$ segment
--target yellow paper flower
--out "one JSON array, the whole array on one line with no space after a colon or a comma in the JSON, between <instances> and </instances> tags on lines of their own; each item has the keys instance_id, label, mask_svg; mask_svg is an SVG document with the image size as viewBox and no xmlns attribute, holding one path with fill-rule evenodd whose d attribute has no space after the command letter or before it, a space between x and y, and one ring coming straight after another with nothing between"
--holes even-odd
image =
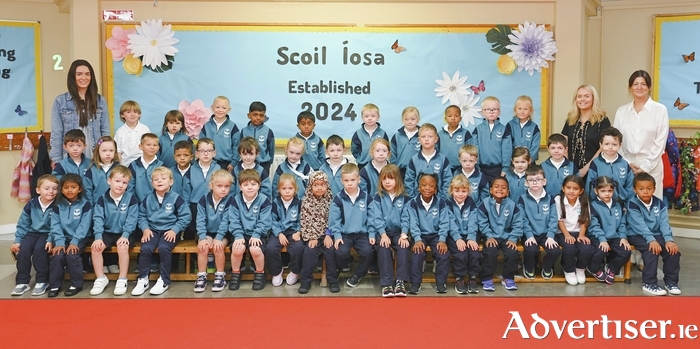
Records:
<instances>
[{"instance_id":1,"label":"yellow paper flower","mask_svg":"<svg viewBox=\"0 0 700 349\"><path fill-rule=\"evenodd\" d=\"M497 64L498 72L505 75L510 75L514 72L517 67L515 60L511 57L507 55L501 55L497 61Z\"/></svg>"},{"instance_id":2,"label":"yellow paper flower","mask_svg":"<svg viewBox=\"0 0 700 349\"><path fill-rule=\"evenodd\" d=\"M126 73L138 76L142 73L143 69L142 61L138 58L136 58L133 54L129 54L124 57L123 63L123 67Z\"/></svg>"}]
</instances>

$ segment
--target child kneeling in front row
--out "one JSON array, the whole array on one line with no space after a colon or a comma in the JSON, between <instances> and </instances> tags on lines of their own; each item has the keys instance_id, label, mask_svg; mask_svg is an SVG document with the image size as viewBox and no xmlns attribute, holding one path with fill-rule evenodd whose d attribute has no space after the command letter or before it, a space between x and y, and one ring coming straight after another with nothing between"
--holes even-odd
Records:
<instances>
[{"instance_id":1,"label":"child kneeling in front row","mask_svg":"<svg viewBox=\"0 0 700 349\"><path fill-rule=\"evenodd\" d=\"M49 278L49 253L51 245L48 241L51 227L51 215L58 189L59 181L55 176L48 174L38 178L36 191L39 196L31 200L24 206L16 227L15 240L10 249L17 261L16 287L11 292L11 296L20 296L29 290L30 275L32 263L36 272L36 283L31 295L36 296L44 294L48 286Z\"/></svg>"},{"instance_id":2,"label":"child kneeling in front row","mask_svg":"<svg viewBox=\"0 0 700 349\"><path fill-rule=\"evenodd\" d=\"M627 203L627 222L629 242L641 253L644 263L642 274L643 285L642 290L646 293L653 295L665 295L669 293L673 295L680 295L682 290L678 287L681 255L678 246L674 241L671 228L668 221L668 208L659 198L653 196L656 184L654 177L646 173L640 173L633 178L633 186L636 194ZM659 255L662 256L665 290L658 285L657 273L658 259Z\"/></svg>"},{"instance_id":3,"label":"child kneeling in front row","mask_svg":"<svg viewBox=\"0 0 700 349\"><path fill-rule=\"evenodd\" d=\"M134 244L133 232L136 228L139 209L139 203L134 194L126 191L131 177L131 171L123 165L117 165L111 171L107 180L110 189L98 198L93 209L93 230L95 238L91 248L91 255L96 278L89 295L98 295L102 293L109 282L103 271L103 252L117 245L117 250L119 265L119 276L114 291L114 295L124 295L127 290L127 275L129 264L129 248Z\"/></svg>"},{"instance_id":4,"label":"child kneeling in front row","mask_svg":"<svg viewBox=\"0 0 700 349\"><path fill-rule=\"evenodd\" d=\"M207 266L209 253L213 252L216 271L212 291L217 292L222 291L226 285L225 276L225 248L228 244L228 212L230 204L230 190L233 180L232 176L227 170L220 169L211 174L209 184L210 192L202 197L197 204L196 227L198 242L198 252L197 256L198 268L197 279L194 286L194 292L205 292L207 281Z\"/></svg>"},{"instance_id":5,"label":"child kneeling in front row","mask_svg":"<svg viewBox=\"0 0 700 349\"><path fill-rule=\"evenodd\" d=\"M517 241L521 239L523 232L522 214L514 201L509 198L508 182L504 177L500 176L492 180L490 188L491 197L483 200L478 209L478 223L479 229L484 238L482 269L480 275L482 286L485 291L494 291L495 287L492 279L495 271L500 249L503 253L503 278L502 283L506 290L518 290L514 279L519 257L517 249Z\"/></svg>"},{"instance_id":6,"label":"child kneeling in front row","mask_svg":"<svg viewBox=\"0 0 700 349\"><path fill-rule=\"evenodd\" d=\"M446 242L451 226L450 213L445 200L437 196L438 177L434 174L423 173L418 177L418 187L419 195L409 202L409 206L405 210L403 221L408 217L410 230L414 242L410 266L411 285L408 291L409 294L418 294L421 288L422 276L422 266L426 256L426 249L428 245L435 254L436 271L435 276L437 293L447 293L446 282L450 267L448 249Z\"/></svg>"},{"instance_id":7,"label":"child kneeling in front row","mask_svg":"<svg viewBox=\"0 0 700 349\"><path fill-rule=\"evenodd\" d=\"M151 177L154 191L145 198L140 204L138 222L139 227L143 233L138 264L138 270L139 274L137 284L131 294L135 296L141 296L149 287L149 276L151 261L154 252L157 247L160 260L160 276L152 289L148 292L152 295L159 295L163 293L169 288L172 257L172 251L176 244L176 238L190 223L192 216L186 201L177 193L170 190L174 182L171 170L162 166L153 170Z\"/></svg>"},{"instance_id":8,"label":"child kneeling in front row","mask_svg":"<svg viewBox=\"0 0 700 349\"><path fill-rule=\"evenodd\" d=\"M252 290L261 290L265 287L266 279L264 271L265 263L265 257L263 253L268 234L271 228L271 201L265 196L259 194L261 183L261 176L255 169L246 169L240 172L238 180L241 193L232 197L229 209L229 230L233 236L233 241L231 249L231 256L232 274L229 285L229 290L238 290L240 286L240 266L244 253L249 250L255 266L253 285Z\"/></svg>"}]
</instances>

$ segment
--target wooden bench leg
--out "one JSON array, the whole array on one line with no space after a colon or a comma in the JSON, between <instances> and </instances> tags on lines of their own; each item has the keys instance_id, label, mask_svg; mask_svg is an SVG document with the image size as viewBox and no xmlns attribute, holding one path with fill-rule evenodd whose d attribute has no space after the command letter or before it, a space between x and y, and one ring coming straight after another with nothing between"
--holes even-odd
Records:
<instances>
[{"instance_id":1,"label":"wooden bench leg","mask_svg":"<svg viewBox=\"0 0 700 349\"><path fill-rule=\"evenodd\" d=\"M624 270L624 283L627 284L631 284L631 278L632 262L630 257L625 265Z\"/></svg>"},{"instance_id":2,"label":"wooden bench leg","mask_svg":"<svg viewBox=\"0 0 700 349\"><path fill-rule=\"evenodd\" d=\"M191 255L190 253L186 253L185 255L186 261L185 268L185 272L186 274L190 274L191 272Z\"/></svg>"},{"instance_id":3,"label":"wooden bench leg","mask_svg":"<svg viewBox=\"0 0 700 349\"><path fill-rule=\"evenodd\" d=\"M323 287L328 287L327 277L326 276L327 272L326 265L326 261L324 257L322 265L322 273L320 282L320 286Z\"/></svg>"}]
</instances>

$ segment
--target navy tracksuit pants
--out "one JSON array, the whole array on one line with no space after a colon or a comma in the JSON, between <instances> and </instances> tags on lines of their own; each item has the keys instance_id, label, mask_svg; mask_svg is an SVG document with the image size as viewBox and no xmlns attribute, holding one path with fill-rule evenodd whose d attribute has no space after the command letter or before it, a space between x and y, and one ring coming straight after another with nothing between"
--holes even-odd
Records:
<instances>
[{"instance_id":1,"label":"navy tracksuit pants","mask_svg":"<svg viewBox=\"0 0 700 349\"><path fill-rule=\"evenodd\" d=\"M480 276L481 281L491 280L496 269L497 265L497 259L499 254L499 250L503 252L503 262L504 264L502 276L506 279L514 279L515 273L517 270L519 255L518 251L507 246L507 239L496 239L498 245L494 247L487 247L485 243L484 243L482 251L483 256L482 265Z\"/></svg>"},{"instance_id":2,"label":"navy tracksuit pants","mask_svg":"<svg viewBox=\"0 0 700 349\"><path fill-rule=\"evenodd\" d=\"M67 254L63 251L55 255L50 257L49 278L49 286L51 289L60 288L63 282L64 273L68 272L70 279L70 285L76 287L82 287L84 278L83 275L83 263L81 255L87 245L87 239L84 239L78 244L79 252L74 254Z\"/></svg>"},{"instance_id":3,"label":"navy tracksuit pants","mask_svg":"<svg viewBox=\"0 0 700 349\"><path fill-rule=\"evenodd\" d=\"M540 251L540 246L545 249L545 256L543 260L543 270L549 271L553 270L554 265L557 260L562 255L562 251L559 247L549 248L545 245L547 238L547 234L542 235L533 235L537 243L529 246L525 245L525 238L522 242L523 248L523 265L526 271L534 272L536 261Z\"/></svg>"},{"instance_id":4,"label":"navy tracksuit pants","mask_svg":"<svg viewBox=\"0 0 700 349\"><path fill-rule=\"evenodd\" d=\"M160 277L166 286L170 284L170 277L172 265L172 251L176 244L176 242L169 242L165 240L164 232L160 231L152 230L153 235L149 241L142 243L138 260L138 264L139 278L148 278L150 269L151 261L154 252L157 247L158 251L158 254L160 258Z\"/></svg>"},{"instance_id":5,"label":"navy tracksuit pants","mask_svg":"<svg viewBox=\"0 0 700 349\"><path fill-rule=\"evenodd\" d=\"M449 251L443 254L437 252L437 245L439 241L439 236L436 232L432 234L427 234L421 235L421 239L425 246L430 247L435 256L436 270L435 275L436 283L446 283L447 278L449 271L449 258L450 256ZM422 281L422 266L426 256L426 251L424 250L420 253L412 253L410 265L410 273L411 283L420 284Z\"/></svg>"},{"instance_id":6,"label":"navy tracksuit pants","mask_svg":"<svg viewBox=\"0 0 700 349\"><path fill-rule=\"evenodd\" d=\"M590 271L595 272L602 269L603 263L607 257L607 259L611 270L617 275L621 269L630 257L631 251L626 250L623 246L620 246L620 239L610 239L606 241L610 247L609 252L603 252L600 248L600 243L596 238L591 238L591 243L594 247L594 252L588 267Z\"/></svg>"},{"instance_id":7,"label":"navy tracksuit pants","mask_svg":"<svg viewBox=\"0 0 700 349\"><path fill-rule=\"evenodd\" d=\"M395 233L386 232L391 242L390 247L382 247L379 243L379 238L374 247L376 251L380 277L380 282L381 286L393 286L395 279L398 280L407 281L410 279L409 272L409 261L410 251L409 247L403 248L399 247L400 232L393 232ZM394 273L394 258L396 258L396 276Z\"/></svg>"},{"instance_id":8,"label":"navy tracksuit pants","mask_svg":"<svg viewBox=\"0 0 700 349\"><path fill-rule=\"evenodd\" d=\"M279 275L283 269L283 263L281 251L283 246L280 243L278 237L270 236L267 241L264 252L266 265L270 274L274 276ZM290 230L280 233L285 235L288 241L287 252L289 253L290 259L289 267L291 272L295 274L301 274L302 262L304 251L304 244L302 240L294 241L292 236L296 231Z\"/></svg>"},{"instance_id":9,"label":"navy tracksuit pants","mask_svg":"<svg viewBox=\"0 0 700 349\"><path fill-rule=\"evenodd\" d=\"M372 258L372 253L373 249L369 242L368 234L360 232L362 233L346 234L342 234L343 243L339 245L338 249L335 251L336 261L336 266L340 266L347 265L350 251L353 247L360 256L359 264L353 273L359 277L363 277L367 274ZM331 270L327 263L327 276L328 280L337 280L337 268L335 272L335 277L332 277Z\"/></svg>"},{"instance_id":10,"label":"navy tracksuit pants","mask_svg":"<svg viewBox=\"0 0 700 349\"><path fill-rule=\"evenodd\" d=\"M589 265L594 252L594 246L591 244L585 244L581 243L577 240L572 244L566 242L563 233L557 233L555 237L557 241L562 248L562 267L565 273L575 272L575 269L584 269ZM579 237L579 232L569 232L575 238Z\"/></svg>"},{"instance_id":11,"label":"navy tracksuit pants","mask_svg":"<svg viewBox=\"0 0 700 349\"><path fill-rule=\"evenodd\" d=\"M326 278L329 283L337 282L338 275L335 251L334 247L326 248L323 244L325 236L316 241L318 241L317 246L311 249L308 245L308 241L304 241L302 247L303 247L301 267L300 280L303 283L311 283L314 281L313 276L313 272L318 263L320 253L323 253L325 260L326 270Z\"/></svg>"},{"instance_id":12,"label":"navy tracksuit pants","mask_svg":"<svg viewBox=\"0 0 700 349\"><path fill-rule=\"evenodd\" d=\"M641 253L644 263L644 267L642 273L642 279L643 283L651 284L658 283L657 272L659 256L652 253L649 249L649 245L643 237L639 235L633 235L628 237L628 241ZM665 242L662 235L653 235L657 242L661 245L662 249L660 255L663 261L664 282L666 285L673 284L678 284L680 267L680 252L672 256L665 248Z\"/></svg>"},{"instance_id":13,"label":"navy tracksuit pants","mask_svg":"<svg viewBox=\"0 0 700 349\"><path fill-rule=\"evenodd\" d=\"M33 263L36 274L36 283L49 283L49 253L44 249L48 238L49 233L40 233L34 232L32 233L27 233L20 242L20 250L16 256L16 265L17 269L16 284L29 284L31 277L31 268Z\"/></svg>"},{"instance_id":14,"label":"navy tracksuit pants","mask_svg":"<svg viewBox=\"0 0 700 349\"><path fill-rule=\"evenodd\" d=\"M463 251L459 251L455 240L448 236L446 241L450 255L452 256L452 266L455 277L460 278L465 278L467 275L476 277L479 273L481 268L482 255L479 250L474 251L468 247ZM463 238L465 242L467 238Z\"/></svg>"}]
</instances>

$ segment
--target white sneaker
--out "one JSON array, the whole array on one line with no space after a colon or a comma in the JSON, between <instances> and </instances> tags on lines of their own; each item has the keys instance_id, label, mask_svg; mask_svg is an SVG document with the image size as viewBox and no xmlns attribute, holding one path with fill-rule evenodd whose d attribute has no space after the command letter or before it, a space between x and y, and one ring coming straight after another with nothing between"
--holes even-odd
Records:
<instances>
[{"instance_id":1,"label":"white sneaker","mask_svg":"<svg viewBox=\"0 0 700 349\"><path fill-rule=\"evenodd\" d=\"M165 285L162 279L160 278L159 277L154 287L148 292L152 295L160 295L166 291L169 287L169 285Z\"/></svg>"},{"instance_id":2,"label":"white sneaker","mask_svg":"<svg viewBox=\"0 0 700 349\"><path fill-rule=\"evenodd\" d=\"M105 276L101 276L103 277L97 278L95 280L93 286L90 292L90 295L94 296L102 293L108 284L110 280Z\"/></svg>"},{"instance_id":3,"label":"white sneaker","mask_svg":"<svg viewBox=\"0 0 700 349\"><path fill-rule=\"evenodd\" d=\"M272 285L275 287L279 287L283 282L283 271L278 275L273 276L272 281Z\"/></svg>"},{"instance_id":4,"label":"white sneaker","mask_svg":"<svg viewBox=\"0 0 700 349\"><path fill-rule=\"evenodd\" d=\"M292 272L291 272L287 275L286 279L286 283L289 285L293 285L297 283L298 279L298 274L296 274Z\"/></svg>"},{"instance_id":5,"label":"white sneaker","mask_svg":"<svg viewBox=\"0 0 700 349\"><path fill-rule=\"evenodd\" d=\"M127 291L127 283L128 283L126 279L118 279L116 283L114 291L114 295L121 296L119 295L124 295Z\"/></svg>"},{"instance_id":6,"label":"white sneaker","mask_svg":"<svg viewBox=\"0 0 700 349\"><path fill-rule=\"evenodd\" d=\"M28 284L17 284L15 288L12 290L11 295L14 296L19 296L25 293L30 290L30 288Z\"/></svg>"},{"instance_id":7,"label":"white sneaker","mask_svg":"<svg viewBox=\"0 0 700 349\"><path fill-rule=\"evenodd\" d=\"M655 283L653 284L649 284L645 283L642 288L643 292L651 295L662 296L668 295L667 294L666 290L662 289L659 285Z\"/></svg>"},{"instance_id":8,"label":"white sneaker","mask_svg":"<svg viewBox=\"0 0 700 349\"><path fill-rule=\"evenodd\" d=\"M579 269L577 268L575 273L578 284L584 284L586 281L585 269Z\"/></svg>"},{"instance_id":9,"label":"white sneaker","mask_svg":"<svg viewBox=\"0 0 700 349\"><path fill-rule=\"evenodd\" d=\"M571 273L564 272L566 282L570 285L574 286L578 284L578 279L575 272L569 272Z\"/></svg>"},{"instance_id":10,"label":"white sneaker","mask_svg":"<svg viewBox=\"0 0 700 349\"><path fill-rule=\"evenodd\" d=\"M131 294L133 296L139 296L143 294L149 287L149 280L146 278L139 278L135 287L132 291Z\"/></svg>"},{"instance_id":11,"label":"white sneaker","mask_svg":"<svg viewBox=\"0 0 700 349\"><path fill-rule=\"evenodd\" d=\"M118 265L111 265L107 267L109 268L108 269L109 273L113 274L117 274L121 271L120 270Z\"/></svg>"}]
</instances>

